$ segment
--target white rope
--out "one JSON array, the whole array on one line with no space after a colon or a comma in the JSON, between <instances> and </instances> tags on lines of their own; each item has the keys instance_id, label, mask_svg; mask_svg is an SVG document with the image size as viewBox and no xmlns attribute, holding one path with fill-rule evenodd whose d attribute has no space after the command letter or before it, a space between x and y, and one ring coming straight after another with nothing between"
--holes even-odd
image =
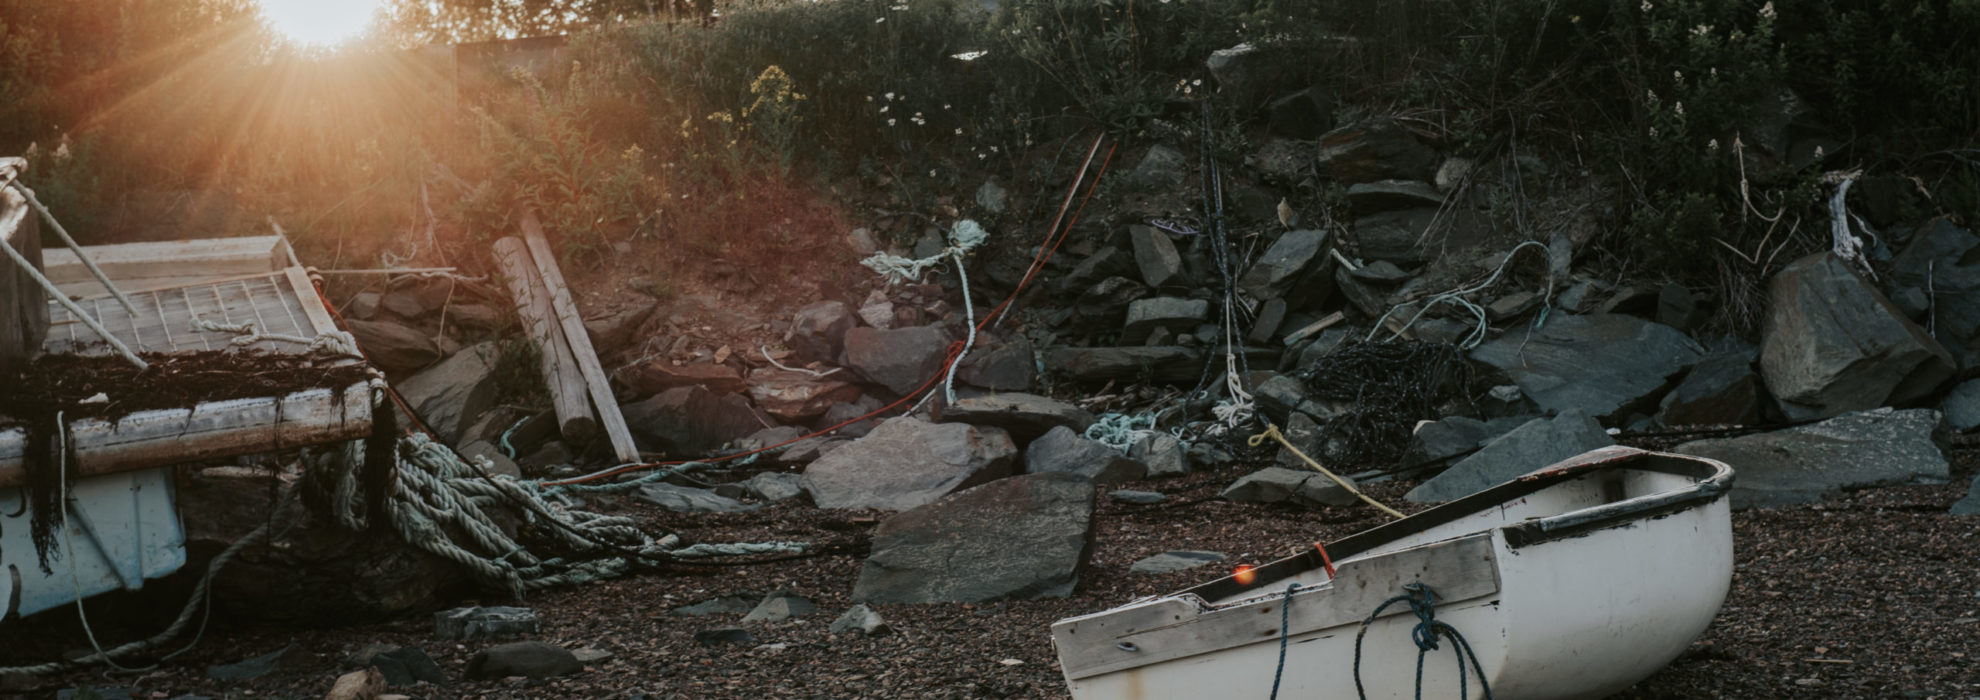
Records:
<instances>
[{"instance_id":1,"label":"white rope","mask_svg":"<svg viewBox=\"0 0 1980 700\"><path fill-rule=\"evenodd\" d=\"M361 358L355 338L350 333L340 330L327 331L313 337L306 337L283 334L264 334L257 332L255 322L222 323L196 316L191 321L191 331L196 332L220 332L236 334L230 343L235 346L247 346L262 341L285 342L306 345L305 352L324 356Z\"/></svg>"},{"instance_id":2,"label":"white rope","mask_svg":"<svg viewBox=\"0 0 1980 700\"><path fill-rule=\"evenodd\" d=\"M973 348L977 338L977 331L970 286L968 280L962 251L957 251L954 255L966 312L966 326L968 334L963 348L949 364L944 381L945 396L948 405L956 404L956 397L954 387L954 378L964 359ZM974 222L965 220L966 223L974 224Z\"/></svg>"},{"instance_id":3,"label":"white rope","mask_svg":"<svg viewBox=\"0 0 1980 700\"><path fill-rule=\"evenodd\" d=\"M1451 304L1462 308L1471 313L1476 321L1472 331L1457 346L1463 350L1470 350L1482 343L1489 329L1489 319L1484 308L1464 297L1489 287L1505 272L1514 256L1522 250L1533 246L1547 251L1547 244L1530 240L1521 243L1505 255L1494 272L1483 281L1471 286L1459 288L1432 296L1400 327L1391 332L1390 340L1398 338L1430 310L1439 304ZM1397 304L1378 318L1365 339L1372 340L1384 327L1384 323L1394 314L1409 304ZM1554 282L1552 266L1549 265L1549 278L1543 299L1550 307ZM1543 308L1541 315L1535 320L1536 327L1545 323L1547 309Z\"/></svg>"},{"instance_id":4,"label":"white rope","mask_svg":"<svg viewBox=\"0 0 1980 700\"><path fill-rule=\"evenodd\" d=\"M1085 437L1124 453L1145 438L1160 433L1154 428L1156 421L1156 415L1152 413L1133 415L1118 413L1108 413L1100 416L1084 432Z\"/></svg>"},{"instance_id":5,"label":"white rope","mask_svg":"<svg viewBox=\"0 0 1980 700\"><path fill-rule=\"evenodd\" d=\"M803 373L820 378L839 372L842 368L834 368L830 370L823 371L787 366L771 356L766 346L760 345L759 350L765 360L775 367L788 371Z\"/></svg>"},{"instance_id":6,"label":"white rope","mask_svg":"<svg viewBox=\"0 0 1980 700\"><path fill-rule=\"evenodd\" d=\"M896 283L920 278L927 269L943 263L952 256L958 259L987 240L987 233L976 221L965 219L957 222L952 228L950 246L935 254L921 259L913 259L878 251L860 263L886 278L888 283Z\"/></svg>"},{"instance_id":7,"label":"white rope","mask_svg":"<svg viewBox=\"0 0 1980 700\"><path fill-rule=\"evenodd\" d=\"M673 550L668 554L677 558L694 558L785 553L802 553L810 549L810 544L803 542L785 542L780 541L760 543L729 543L725 544L701 543Z\"/></svg>"}]
</instances>

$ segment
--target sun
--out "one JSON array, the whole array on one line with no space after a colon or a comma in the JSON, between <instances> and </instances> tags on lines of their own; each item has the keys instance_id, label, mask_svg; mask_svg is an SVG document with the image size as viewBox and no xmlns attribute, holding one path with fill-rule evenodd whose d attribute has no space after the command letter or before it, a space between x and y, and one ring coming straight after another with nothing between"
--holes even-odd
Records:
<instances>
[{"instance_id":1,"label":"sun","mask_svg":"<svg viewBox=\"0 0 1980 700\"><path fill-rule=\"evenodd\" d=\"M259 0L262 16L271 28L292 42L312 47L329 47L345 43L358 36L371 26L377 14L381 0Z\"/></svg>"}]
</instances>

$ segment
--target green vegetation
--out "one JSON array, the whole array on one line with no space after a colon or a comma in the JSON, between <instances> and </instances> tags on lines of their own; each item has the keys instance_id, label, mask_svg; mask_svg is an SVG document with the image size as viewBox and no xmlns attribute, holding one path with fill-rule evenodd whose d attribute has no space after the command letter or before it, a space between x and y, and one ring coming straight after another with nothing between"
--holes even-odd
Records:
<instances>
[{"instance_id":1,"label":"green vegetation","mask_svg":"<svg viewBox=\"0 0 1980 700\"><path fill-rule=\"evenodd\" d=\"M1795 0L1405 0L1004 0L994 12L976 0L734 0L706 18L709 3L521 0L397 4L387 40L406 44L541 32L582 31L544 65L461 80L458 95L433 87L449 68L431 50L297 55L255 28L248 0L158 0L146 3L0 1L0 152L35 151L32 181L84 236L118 235L145 191L192 191L220 199L229 232L259 231L273 214L315 255L348 261L441 257L507 229L516 202L535 207L572 253L597 257L618 241L650 241L681 256L783 256L848 228L826 191L852 177L885 191L891 209L930 213L992 174L1022 196L1044 171L1023 156L1099 128L1138 142L1194 138L1198 101L1217 88L1202 64L1211 51L1250 41L1275 63L1259 73L1329 88L1354 112L1396 112L1436 126L1448 151L1482 160L1532 155L1564 167L1522 169L1540 187L1590 186L1613 195L1606 246L1651 274L1765 276L1760 247L1820 245L1822 172L1855 167L1918 178L1924 193L1904 202L1914 214L1980 215L1973 141L1980 132L1980 0L1802 2ZM1243 110L1220 102L1218 129L1239 135Z\"/></svg>"}]
</instances>

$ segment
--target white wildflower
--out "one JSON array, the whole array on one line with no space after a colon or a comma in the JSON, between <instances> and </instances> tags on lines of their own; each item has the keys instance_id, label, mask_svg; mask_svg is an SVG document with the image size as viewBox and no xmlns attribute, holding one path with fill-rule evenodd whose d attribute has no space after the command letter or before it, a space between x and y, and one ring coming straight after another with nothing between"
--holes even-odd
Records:
<instances>
[{"instance_id":1,"label":"white wildflower","mask_svg":"<svg viewBox=\"0 0 1980 700\"><path fill-rule=\"evenodd\" d=\"M1758 14L1764 19L1772 20L1776 18L1777 14L1773 4L1770 0L1761 7Z\"/></svg>"}]
</instances>

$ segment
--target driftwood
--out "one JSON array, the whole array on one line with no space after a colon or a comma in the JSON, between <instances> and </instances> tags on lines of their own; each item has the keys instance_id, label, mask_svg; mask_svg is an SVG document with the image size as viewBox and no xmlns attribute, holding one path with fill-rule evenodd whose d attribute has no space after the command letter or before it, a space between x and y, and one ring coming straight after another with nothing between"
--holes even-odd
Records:
<instances>
[{"instance_id":1,"label":"driftwood","mask_svg":"<svg viewBox=\"0 0 1980 700\"><path fill-rule=\"evenodd\" d=\"M518 316L529 336L539 349L540 370L551 395L561 434L573 442L589 439L598 427L592 414L584 378L552 309L548 294L525 243L516 237L505 237L493 244L495 256L515 303Z\"/></svg>"},{"instance_id":2,"label":"driftwood","mask_svg":"<svg viewBox=\"0 0 1980 700\"><path fill-rule=\"evenodd\" d=\"M592 346L587 332L538 220L533 212L524 210L520 222L525 241L548 293L552 308L562 327L566 340L590 391L598 416L612 444L616 457L624 462L637 462L640 458L605 374Z\"/></svg>"}]
</instances>

